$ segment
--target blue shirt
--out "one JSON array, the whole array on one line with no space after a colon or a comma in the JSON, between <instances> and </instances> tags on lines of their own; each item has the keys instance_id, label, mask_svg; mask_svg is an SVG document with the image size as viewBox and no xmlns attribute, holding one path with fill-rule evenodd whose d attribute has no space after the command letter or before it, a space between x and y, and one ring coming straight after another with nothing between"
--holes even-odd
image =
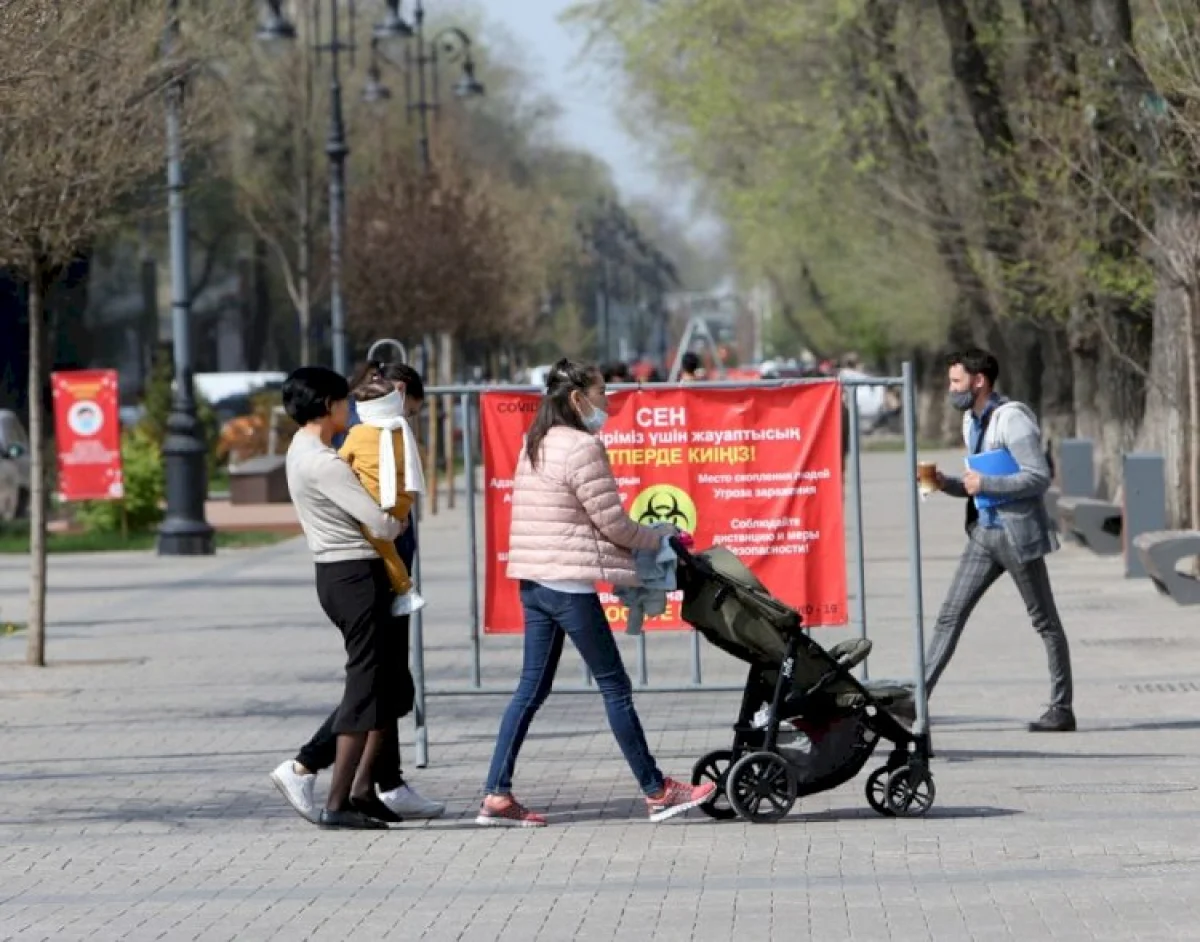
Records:
<instances>
[{"instance_id":1,"label":"blue shirt","mask_svg":"<svg viewBox=\"0 0 1200 942\"><path fill-rule=\"evenodd\" d=\"M417 548L413 514L410 510L407 529L395 541L396 549L410 574L413 569ZM349 401L349 412L348 429L361 423L352 397ZM340 433L332 438L332 444L335 449L339 449L346 439L346 433Z\"/></svg>"},{"instance_id":2,"label":"blue shirt","mask_svg":"<svg viewBox=\"0 0 1200 942\"><path fill-rule=\"evenodd\" d=\"M993 393L980 414L976 415L972 414L971 420L969 444L969 450L971 454L978 454L982 449L983 439L990 415L1001 402L1000 398ZM977 507L979 525L987 529L998 529L1002 528L996 508L992 507L981 509Z\"/></svg>"}]
</instances>

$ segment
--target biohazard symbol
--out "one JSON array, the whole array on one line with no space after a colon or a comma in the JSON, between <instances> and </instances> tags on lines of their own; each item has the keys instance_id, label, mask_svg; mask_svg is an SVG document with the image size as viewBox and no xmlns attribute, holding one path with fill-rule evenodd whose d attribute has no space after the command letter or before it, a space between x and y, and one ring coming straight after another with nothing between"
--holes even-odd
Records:
<instances>
[{"instance_id":1,"label":"biohazard symbol","mask_svg":"<svg viewBox=\"0 0 1200 942\"><path fill-rule=\"evenodd\" d=\"M631 507L631 516L640 524L651 526L660 522L668 523L694 534L697 524L697 511L694 503L687 493L674 485L666 484L655 484L641 491L634 500Z\"/></svg>"}]
</instances>

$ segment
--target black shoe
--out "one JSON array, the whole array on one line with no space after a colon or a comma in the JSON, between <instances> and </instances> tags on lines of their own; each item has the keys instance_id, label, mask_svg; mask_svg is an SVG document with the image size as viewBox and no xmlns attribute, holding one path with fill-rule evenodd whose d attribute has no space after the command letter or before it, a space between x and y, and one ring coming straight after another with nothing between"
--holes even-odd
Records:
<instances>
[{"instance_id":1,"label":"black shoe","mask_svg":"<svg viewBox=\"0 0 1200 942\"><path fill-rule=\"evenodd\" d=\"M1050 707L1039 719L1029 724L1028 728L1030 732L1071 732L1076 730L1076 720L1072 709L1065 707Z\"/></svg>"},{"instance_id":2,"label":"black shoe","mask_svg":"<svg viewBox=\"0 0 1200 942\"><path fill-rule=\"evenodd\" d=\"M323 808L318 819L319 826L326 829L353 829L372 830L386 829L389 827L384 822L369 816L359 811L349 809L336 811Z\"/></svg>"},{"instance_id":3,"label":"black shoe","mask_svg":"<svg viewBox=\"0 0 1200 942\"><path fill-rule=\"evenodd\" d=\"M385 805L373 791L360 797L351 796L350 803L352 809L377 820L388 823L401 823L403 819Z\"/></svg>"}]
</instances>

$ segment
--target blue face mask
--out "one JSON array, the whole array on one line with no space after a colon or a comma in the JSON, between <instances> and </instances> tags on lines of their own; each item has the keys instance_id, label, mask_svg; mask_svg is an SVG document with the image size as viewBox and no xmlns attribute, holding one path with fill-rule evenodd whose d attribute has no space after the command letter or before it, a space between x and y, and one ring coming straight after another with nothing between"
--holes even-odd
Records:
<instances>
[{"instance_id":1,"label":"blue face mask","mask_svg":"<svg viewBox=\"0 0 1200 942\"><path fill-rule=\"evenodd\" d=\"M592 411L586 416L582 417L583 424L588 431L592 433L598 433L606 423L608 418L607 412L594 406L589 403Z\"/></svg>"}]
</instances>

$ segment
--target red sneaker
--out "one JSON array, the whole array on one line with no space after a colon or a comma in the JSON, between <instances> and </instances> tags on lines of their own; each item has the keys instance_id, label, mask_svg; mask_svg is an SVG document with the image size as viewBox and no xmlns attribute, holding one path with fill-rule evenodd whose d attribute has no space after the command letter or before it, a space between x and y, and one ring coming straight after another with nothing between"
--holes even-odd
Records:
<instances>
[{"instance_id":1,"label":"red sneaker","mask_svg":"<svg viewBox=\"0 0 1200 942\"><path fill-rule=\"evenodd\" d=\"M542 815L528 810L510 795L503 802L497 801L491 804L485 799L475 820L476 825L495 827L516 827L525 828L546 826L548 820Z\"/></svg>"},{"instance_id":2,"label":"red sneaker","mask_svg":"<svg viewBox=\"0 0 1200 942\"><path fill-rule=\"evenodd\" d=\"M710 800L717 788L717 783L711 782L697 786L692 786L667 778L664 782L664 788L659 796L646 799L649 820L653 822L660 822L684 813Z\"/></svg>"}]
</instances>

